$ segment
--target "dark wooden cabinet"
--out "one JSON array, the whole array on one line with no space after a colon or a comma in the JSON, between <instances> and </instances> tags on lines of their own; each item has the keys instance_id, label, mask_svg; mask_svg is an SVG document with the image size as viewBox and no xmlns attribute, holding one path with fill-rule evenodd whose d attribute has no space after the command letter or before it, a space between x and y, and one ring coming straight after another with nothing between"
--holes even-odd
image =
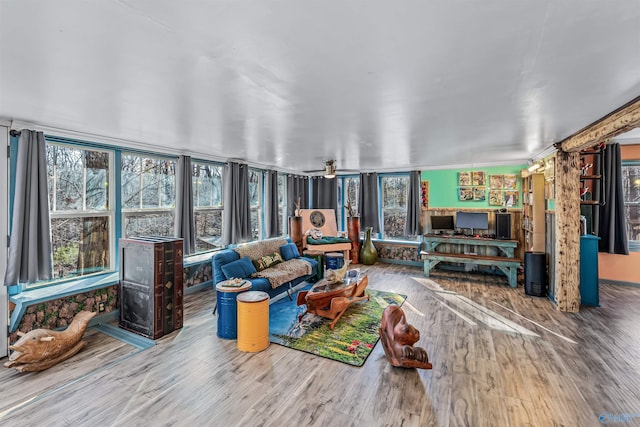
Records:
<instances>
[{"instance_id":1,"label":"dark wooden cabinet","mask_svg":"<svg viewBox=\"0 0 640 427\"><path fill-rule=\"evenodd\" d=\"M157 237L140 237L133 239L120 239L120 298L119 302L120 314L120 327L155 340L183 326L183 239Z\"/></svg>"}]
</instances>

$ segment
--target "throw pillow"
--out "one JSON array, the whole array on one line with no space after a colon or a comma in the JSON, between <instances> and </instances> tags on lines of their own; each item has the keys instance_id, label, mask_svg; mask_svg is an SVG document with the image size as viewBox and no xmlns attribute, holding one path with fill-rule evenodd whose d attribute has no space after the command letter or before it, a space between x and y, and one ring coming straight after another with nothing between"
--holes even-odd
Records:
<instances>
[{"instance_id":1,"label":"throw pillow","mask_svg":"<svg viewBox=\"0 0 640 427\"><path fill-rule=\"evenodd\" d=\"M237 278L246 278L257 272L254 266L249 257L244 257L239 259L223 265L222 264L221 269L226 278L226 279Z\"/></svg>"},{"instance_id":2,"label":"throw pillow","mask_svg":"<svg viewBox=\"0 0 640 427\"><path fill-rule=\"evenodd\" d=\"M272 266L284 261L282 257L279 252L274 252L274 253L267 255L255 260L251 260L254 266L257 271L261 271Z\"/></svg>"},{"instance_id":3,"label":"throw pillow","mask_svg":"<svg viewBox=\"0 0 640 427\"><path fill-rule=\"evenodd\" d=\"M289 244L282 245L280 248L280 252L282 256L282 258L286 261L296 258L300 258L300 255L296 245L293 243L287 243Z\"/></svg>"}]
</instances>

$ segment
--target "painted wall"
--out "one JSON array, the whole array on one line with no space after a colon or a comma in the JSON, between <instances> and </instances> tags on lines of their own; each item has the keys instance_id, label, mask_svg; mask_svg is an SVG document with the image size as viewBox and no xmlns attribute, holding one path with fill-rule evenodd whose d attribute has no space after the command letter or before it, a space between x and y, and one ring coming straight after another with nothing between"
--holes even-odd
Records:
<instances>
[{"instance_id":1,"label":"painted wall","mask_svg":"<svg viewBox=\"0 0 640 427\"><path fill-rule=\"evenodd\" d=\"M514 174L517 176L517 184L518 198L517 203L512 207L517 208L522 207L521 200L521 181L520 174L521 170L527 168L526 164L518 165L482 167L468 169L452 169L432 170L422 171L421 178L424 181L429 181L429 208L444 208L495 209L500 207L489 205L489 175ZM484 201L460 201L458 197L458 172L469 172L472 171L484 171L486 175L486 196Z\"/></svg>"},{"instance_id":2,"label":"painted wall","mask_svg":"<svg viewBox=\"0 0 640 427\"><path fill-rule=\"evenodd\" d=\"M599 269L599 278L625 282L640 283L640 270L637 265L640 265L640 252L633 252L628 255L618 255L603 253L599 253L598 259ZM621 156L623 160L640 160L640 144L638 145L625 145L621 146Z\"/></svg>"}]
</instances>

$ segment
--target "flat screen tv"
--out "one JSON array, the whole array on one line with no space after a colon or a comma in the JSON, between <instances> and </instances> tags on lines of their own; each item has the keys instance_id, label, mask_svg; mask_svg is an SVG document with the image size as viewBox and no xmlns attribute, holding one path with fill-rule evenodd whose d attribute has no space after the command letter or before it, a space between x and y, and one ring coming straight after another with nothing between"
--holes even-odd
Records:
<instances>
[{"instance_id":1,"label":"flat screen tv","mask_svg":"<svg viewBox=\"0 0 640 427\"><path fill-rule=\"evenodd\" d=\"M456 214L456 228L463 229L470 229L473 235L474 230L482 229L480 230L488 230L488 212L472 212L458 211Z\"/></svg>"},{"instance_id":2,"label":"flat screen tv","mask_svg":"<svg viewBox=\"0 0 640 427\"><path fill-rule=\"evenodd\" d=\"M432 231L449 230L455 230L454 223L454 219L453 215L443 215L439 216L435 215L430 217L431 221L431 227Z\"/></svg>"}]
</instances>

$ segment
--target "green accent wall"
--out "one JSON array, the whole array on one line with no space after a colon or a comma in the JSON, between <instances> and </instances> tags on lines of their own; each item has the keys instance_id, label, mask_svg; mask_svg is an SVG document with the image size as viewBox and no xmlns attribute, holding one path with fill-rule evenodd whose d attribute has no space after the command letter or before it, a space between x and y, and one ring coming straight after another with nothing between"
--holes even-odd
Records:
<instances>
[{"instance_id":1,"label":"green accent wall","mask_svg":"<svg viewBox=\"0 0 640 427\"><path fill-rule=\"evenodd\" d=\"M512 165L457 169L428 170L421 172L421 179L429 182L429 208L443 208L496 209L500 206L489 206L489 175L515 174L517 177L517 183L518 199L513 208L518 208L522 207L521 195L521 189L522 181L520 176L521 170L527 168L527 164L520 164L516 165ZM484 171L486 176L486 196L484 201L460 201L458 198L458 172L470 172L473 171Z\"/></svg>"}]
</instances>

